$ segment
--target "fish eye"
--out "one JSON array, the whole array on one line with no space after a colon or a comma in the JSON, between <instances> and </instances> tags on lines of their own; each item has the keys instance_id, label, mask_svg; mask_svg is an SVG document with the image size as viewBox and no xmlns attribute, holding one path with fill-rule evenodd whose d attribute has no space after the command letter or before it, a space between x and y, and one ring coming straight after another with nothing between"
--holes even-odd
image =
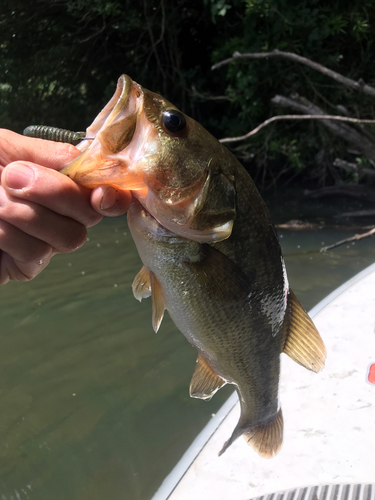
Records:
<instances>
[{"instance_id":1,"label":"fish eye","mask_svg":"<svg viewBox=\"0 0 375 500\"><path fill-rule=\"evenodd\" d=\"M163 119L162 117L164 128L169 132L174 133L178 133L183 131L186 127L186 120L183 114L177 110L168 110L163 112Z\"/></svg>"}]
</instances>

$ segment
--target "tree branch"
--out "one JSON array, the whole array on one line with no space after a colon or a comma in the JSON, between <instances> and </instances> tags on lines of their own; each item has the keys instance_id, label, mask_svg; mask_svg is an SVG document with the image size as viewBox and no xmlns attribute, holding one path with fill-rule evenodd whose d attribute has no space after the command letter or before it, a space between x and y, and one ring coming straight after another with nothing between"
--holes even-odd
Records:
<instances>
[{"instance_id":1,"label":"tree branch","mask_svg":"<svg viewBox=\"0 0 375 500\"><path fill-rule=\"evenodd\" d=\"M324 247L320 249L321 252L325 252L332 249L347 243L360 240L369 237L373 236L375 233L375 228L374 228L369 231L365 233L359 234L357 234L352 237L342 240L339 241L331 245Z\"/></svg>"},{"instance_id":2,"label":"tree branch","mask_svg":"<svg viewBox=\"0 0 375 500\"><path fill-rule=\"evenodd\" d=\"M231 98L229 96L223 95L216 96L206 95L199 92L194 85L192 85L191 90L191 95L195 97L198 97L204 100L209 101L207 100L216 101L227 101L231 102Z\"/></svg>"},{"instance_id":3,"label":"tree branch","mask_svg":"<svg viewBox=\"0 0 375 500\"><path fill-rule=\"evenodd\" d=\"M327 68L326 67L300 55L293 53L281 51L276 49L270 52L252 53L243 53L235 52L231 58L228 58L212 66L211 69L214 70L234 61L246 59L260 59L278 57L291 60L303 64L348 87L369 95L375 98L375 88L364 83L362 79L355 81Z\"/></svg>"},{"instance_id":4,"label":"tree branch","mask_svg":"<svg viewBox=\"0 0 375 500\"><path fill-rule=\"evenodd\" d=\"M227 138L220 139L219 142L224 143L242 141L248 138L257 133L263 128L273 122L281 120L325 120L323 121L333 120L345 122L358 123L370 123L374 124L375 120L363 120L347 117L337 115L315 114L311 114L307 115L286 115L274 116L268 119L261 124L257 127L246 134L242 136Z\"/></svg>"}]
</instances>

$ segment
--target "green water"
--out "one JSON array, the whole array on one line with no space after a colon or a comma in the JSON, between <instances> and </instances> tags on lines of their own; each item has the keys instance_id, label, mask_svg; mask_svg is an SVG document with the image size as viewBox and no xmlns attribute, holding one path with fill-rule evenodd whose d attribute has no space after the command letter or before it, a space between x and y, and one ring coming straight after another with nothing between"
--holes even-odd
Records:
<instances>
[{"instance_id":1,"label":"green water","mask_svg":"<svg viewBox=\"0 0 375 500\"><path fill-rule=\"evenodd\" d=\"M188 388L197 355L166 316L157 335L152 332L150 299L139 303L132 297L131 284L141 265L124 218L108 219L89 231L89 242L75 254L56 256L49 267L31 283L11 283L0 288L1 311L0 388L0 500L36 499L41 500L148 500L197 434L230 394L232 389L225 387L209 403L188 398ZM324 254L313 250L354 234L340 229L318 231L279 231L291 285L308 310L335 287L375 261L374 239L368 239L354 245L346 245ZM271 197L270 204L277 223L285 220L286 212L293 218L298 218L301 205L282 203ZM318 213L321 202L309 202L302 210Z\"/></svg>"}]
</instances>

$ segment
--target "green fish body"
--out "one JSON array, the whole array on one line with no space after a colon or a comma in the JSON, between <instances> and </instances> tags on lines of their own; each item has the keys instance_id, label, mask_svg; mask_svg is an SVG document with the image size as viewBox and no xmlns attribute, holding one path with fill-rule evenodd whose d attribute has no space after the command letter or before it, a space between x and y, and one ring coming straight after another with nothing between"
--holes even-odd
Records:
<instances>
[{"instance_id":1,"label":"green fish body","mask_svg":"<svg viewBox=\"0 0 375 500\"><path fill-rule=\"evenodd\" d=\"M86 136L96 138L82 147L83 153L63 171L79 183L91 187L103 184L133 190L133 200L128 215L129 226L144 266L133 281L133 293L138 300L151 296L153 329L158 330L166 309L177 327L198 351L198 357L190 388L190 396L207 400L226 383L233 384L238 394L241 407L240 420L220 454L242 433L259 455L270 458L280 450L283 437L283 419L279 402L280 353L284 352L297 362L311 370L318 371L324 366L325 348L316 328L290 289L278 239L268 211L250 176L234 156L195 121L183 114L162 97L144 89L125 75L120 78L116 94L87 130Z\"/></svg>"}]
</instances>

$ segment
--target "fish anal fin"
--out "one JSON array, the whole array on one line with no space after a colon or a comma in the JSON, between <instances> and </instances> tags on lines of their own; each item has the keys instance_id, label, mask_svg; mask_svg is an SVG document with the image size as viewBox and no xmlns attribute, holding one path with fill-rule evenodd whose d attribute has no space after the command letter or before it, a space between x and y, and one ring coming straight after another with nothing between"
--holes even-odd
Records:
<instances>
[{"instance_id":1,"label":"fish anal fin","mask_svg":"<svg viewBox=\"0 0 375 500\"><path fill-rule=\"evenodd\" d=\"M133 294L136 299L140 301L144 298L151 297L151 286L150 277L148 272L144 266L143 266L134 279L132 286Z\"/></svg>"},{"instance_id":2,"label":"fish anal fin","mask_svg":"<svg viewBox=\"0 0 375 500\"><path fill-rule=\"evenodd\" d=\"M272 458L280 451L283 440L283 418L281 408L274 418L264 423L254 426L249 426L247 427L239 424L235 429L231 437L224 445L218 456L223 454L226 450L235 440L239 435L244 434L244 437L249 445L263 458Z\"/></svg>"},{"instance_id":3,"label":"fish anal fin","mask_svg":"<svg viewBox=\"0 0 375 500\"><path fill-rule=\"evenodd\" d=\"M318 372L324 367L326 356L326 348L315 325L291 290L289 292L287 310L284 325L284 343L283 352L287 354L290 358L311 371Z\"/></svg>"},{"instance_id":4,"label":"fish anal fin","mask_svg":"<svg viewBox=\"0 0 375 500\"><path fill-rule=\"evenodd\" d=\"M194 373L193 374L190 385L190 396L194 398L204 399L208 400L224 385L226 384L226 381L216 374L206 359L199 353Z\"/></svg>"},{"instance_id":5,"label":"fish anal fin","mask_svg":"<svg viewBox=\"0 0 375 500\"><path fill-rule=\"evenodd\" d=\"M151 288L152 308L152 326L156 334L163 319L165 307L165 303L161 286L153 272L149 272Z\"/></svg>"}]
</instances>

